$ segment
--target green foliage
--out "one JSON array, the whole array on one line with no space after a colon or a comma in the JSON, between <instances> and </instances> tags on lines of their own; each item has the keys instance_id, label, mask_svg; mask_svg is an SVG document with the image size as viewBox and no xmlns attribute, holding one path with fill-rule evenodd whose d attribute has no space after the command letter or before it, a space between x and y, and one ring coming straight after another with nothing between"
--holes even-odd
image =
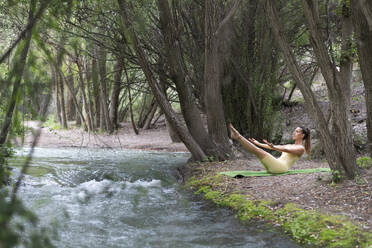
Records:
<instances>
[{"instance_id":1,"label":"green foliage","mask_svg":"<svg viewBox=\"0 0 372 248\"><path fill-rule=\"evenodd\" d=\"M20 247L18 246L34 248L54 247L51 242L50 237L49 239L50 230L43 228L38 228L38 220L35 214L25 208L20 200L17 200L13 203L9 202L9 197L7 189L2 188L0 192L0 247ZM25 235L26 230L30 235Z\"/></svg>"},{"instance_id":2,"label":"green foliage","mask_svg":"<svg viewBox=\"0 0 372 248\"><path fill-rule=\"evenodd\" d=\"M336 170L332 170L332 181L333 183L337 183L341 181L343 179L343 175L339 172L341 171Z\"/></svg>"},{"instance_id":3,"label":"green foliage","mask_svg":"<svg viewBox=\"0 0 372 248\"><path fill-rule=\"evenodd\" d=\"M46 66L42 53L46 51L45 34L47 30L44 25L50 24L59 18L57 17L64 12L67 1L52 1L37 0L33 1L1 1L0 6L0 23L2 30L0 37L0 55L8 48L19 34L20 30L24 29L27 22L27 15L28 9L37 7L34 12L44 3L54 3L48 7L46 13L43 17L43 22L38 22L32 30L33 34L30 51L25 62L26 66L23 74L19 73L20 69L17 66L17 60L25 44L23 39L12 52L7 62L0 65L0 123L3 122L8 106L13 83L22 77L22 84L15 98L16 107L12 117L11 128L7 136L23 135L25 130L23 123L26 116L30 115L36 118L40 108L41 97L45 97L44 93L49 93L50 80L48 72L45 68ZM39 227L37 217L23 205L21 200L17 199L17 195L10 194L12 191L12 182L10 179L11 171L8 166L7 161L12 154L11 146L0 149L0 247L53 247L49 238L50 230L48 229ZM39 174L43 171L30 171L35 174ZM39 49L34 49L34 41ZM15 68L10 71L9 68Z\"/></svg>"},{"instance_id":4,"label":"green foliage","mask_svg":"<svg viewBox=\"0 0 372 248\"><path fill-rule=\"evenodd\" d=\"M9 190L12 188L6 185L10 184L10 170L7 163L8 159L12 157L14 153L13 149L11 147L7 147L0 150L0 247L8 248L9 247L30 247L32 248L53 247L53 246L50 240L50 229L44 228L40 228L38 225L38 219L34 213L29 210L23 205L21 200L17 199L15 195L14 201L10 200L14 197L9 195ZM53 231L55 236L56 234L55 229ZM25 235L26 232L30 235Z\"/></svg>"},{"instance_id":5,"label":"green foliage","mask_svg":"<svg viewBox=\"0 0 372 248\"><path fill-rule=\"evenodd\" d=\"M210 157L206 157L203 162L210 162L217 161L216 157L212 156L208 156Z\"/></svg>"},{"instance_id":6,"label":"green foliage","mask_svg":"<svg viewBox=\"0 0 372 248\"><path fill-rule=\"evenodd\" d=\"M60 123L56 122L55 117L56 119L55 115L49 115L46 121L45 123L44 121L44 126L48 127L50 131L59 130L61 130L61 126Z\"/></svg>"},{"instance_id":7,"label":"green foliage","mask_svg":"<svg viewBox=\"0 0 372 248\"><path fill-rule=\"evenodd\" d=\"M13 155L14 151L12 147L2 147L4 148L0 148L0 190L1 192L1 188L6 185L9 181L10 173L10 169L7 162L7 159Z\"/></svg>"},{"instance_id":8,"label":"green foliage","mask_svg":"<svg viewBox=\"0 0 372 248\"><path fill-rule=\"evenodd\" d=\"M370 169L372 166L372 158L367 156L363 157L361 157L357 158L357 165L362 168L366 169Z\"/></svg>"}]
</instances>

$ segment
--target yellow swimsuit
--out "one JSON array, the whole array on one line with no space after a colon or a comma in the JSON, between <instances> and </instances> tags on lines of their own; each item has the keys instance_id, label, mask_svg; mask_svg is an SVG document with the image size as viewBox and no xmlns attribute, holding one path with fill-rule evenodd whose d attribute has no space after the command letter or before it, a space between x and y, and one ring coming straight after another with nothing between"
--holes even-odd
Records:
<instances>
[{"instance_id":1,"label":"yellow swimsuit","mask_svg":"<svg viewBox=\"0 0 372 248\"><path fill-rule=\"evenodd\" d=\"M280 173L287 172L290 167L299 159L299 156L292 154L284 152L282 152L282 155L278 158L276 158L270 154L267 155L261 160L260 161L264 166L268 172L273 173Z\"/></svg>"}]
</instances>

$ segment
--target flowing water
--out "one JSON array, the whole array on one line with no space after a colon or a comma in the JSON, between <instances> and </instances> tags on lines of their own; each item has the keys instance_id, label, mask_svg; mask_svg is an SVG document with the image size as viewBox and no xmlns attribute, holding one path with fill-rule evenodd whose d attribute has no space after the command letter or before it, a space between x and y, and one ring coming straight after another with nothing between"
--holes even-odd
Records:
<instances>
[{"instance_id":1,"label":"flowing water","mask_svg":"<svg viewBox=\"0 0 372 248\"><path fill-rule=\"evenodd\" d=\"M178 166L185 163L190 155L186 153L163 153L93 149L62 149L36 148L30 169L23 182L19 195L25 204L38 215L42 226L57 225L59 239L52 242L58 247L69 247L73 248L84 247L94 248L109 247L262 247L299 247L288 238L276 232L270 231L255 223L244 225L238 222L229 210L217 208L211 203L203 200L180 187L175 176ZM28 150L17 151L16 159L11 162L17 172Z\"/></svg>"}]
</instances>

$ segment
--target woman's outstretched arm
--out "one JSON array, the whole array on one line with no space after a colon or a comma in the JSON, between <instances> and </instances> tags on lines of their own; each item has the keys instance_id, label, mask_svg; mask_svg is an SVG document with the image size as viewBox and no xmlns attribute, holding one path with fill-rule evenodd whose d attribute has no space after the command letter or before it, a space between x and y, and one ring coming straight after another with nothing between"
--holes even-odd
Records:
<instances>
[{"instance_id":1,"label":"woman's outstretched arm","mask_svg":"<svg viewBox=\"0 0 372 248\"><path fill-rule=\"evenodd\" d=\"M303 145L290 144L284 145L274 145L266 140L265 139L263 140L266 144L261 143L256 140L252 138L250 138L249 141L258 146L266 149L275 150L281 152L285 152L290 153L295 155L300 156L304 153L305 150Z\"/></svg>"}]
</instances>

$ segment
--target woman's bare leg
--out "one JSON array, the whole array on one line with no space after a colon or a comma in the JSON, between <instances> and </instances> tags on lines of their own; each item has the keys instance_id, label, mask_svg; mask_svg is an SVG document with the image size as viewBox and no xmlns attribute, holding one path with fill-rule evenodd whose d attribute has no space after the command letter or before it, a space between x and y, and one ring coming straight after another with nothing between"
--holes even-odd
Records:
<instances>
[{"instance_id":1,"label":"woman's bare leg","mask_svg":"<svg viewBox=\"0 0 372 248\"><path fill-rule=\"evenodd\" d=\"M252 153L256 155L259 159L263 159L268 153L255 145L245 138L230 124L230 128L231 138L239 142L243 147L243 148Z\"/></svg>"}]
</instances>

